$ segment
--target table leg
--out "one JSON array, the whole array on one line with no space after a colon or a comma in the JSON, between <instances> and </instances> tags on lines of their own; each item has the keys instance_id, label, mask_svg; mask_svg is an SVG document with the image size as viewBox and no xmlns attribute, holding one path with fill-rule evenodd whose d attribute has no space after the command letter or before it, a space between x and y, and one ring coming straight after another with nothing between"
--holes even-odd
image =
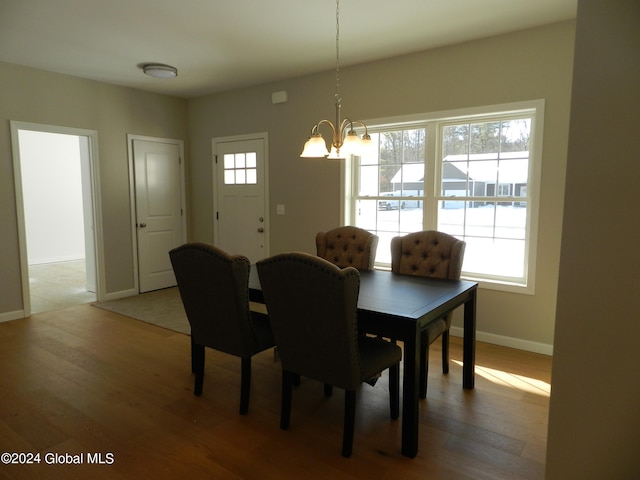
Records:
<instances>
[{"instance_id":1,"label":"table leg","mask_svg":"<svg viewBox=\"0 0 640 480\"><path fill-rule=\"evenodd\" d=\"M402 454L413 459L417 454L418 448L419 416L419 378L420 370L419 366L420 358L420 335L417 329L412 332L404 339L403 382L402 437Z\"/></svg>"},{"instance_id":2,"label":"table leg","mask_svg":"<svg viewBox=\"0 0 640 480\"><path fill-rule=\"evenodd\" d=\"M464 326L463 349L463 388L468 389L473 389L475 381L475 346L476 324L476 289L473 289L469 298L464 305Z\"/></svg>"}]
</instances>

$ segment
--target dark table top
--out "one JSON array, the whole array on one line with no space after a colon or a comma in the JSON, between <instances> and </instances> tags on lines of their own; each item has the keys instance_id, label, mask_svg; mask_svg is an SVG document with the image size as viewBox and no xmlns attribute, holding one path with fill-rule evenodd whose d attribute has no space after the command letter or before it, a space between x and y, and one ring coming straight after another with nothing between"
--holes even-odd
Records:
<instances>
[{"instance_id":1,"label":"dark table top","mask_svg":"<svg viewBox=\"0 0 640 480\"><path fill-rule=\"evenodd\" d=\"M443 280L418 276L394 274L388 271L376 270L360 271L360 289L357 308L361 311L392 316L416 321L437 318L451 309L449 304L477 287L477 282L458 280ZM252 266L249 284L251 300L259 302L263 301L260 283L256 268Z\"/></svg>"}]
</instances>

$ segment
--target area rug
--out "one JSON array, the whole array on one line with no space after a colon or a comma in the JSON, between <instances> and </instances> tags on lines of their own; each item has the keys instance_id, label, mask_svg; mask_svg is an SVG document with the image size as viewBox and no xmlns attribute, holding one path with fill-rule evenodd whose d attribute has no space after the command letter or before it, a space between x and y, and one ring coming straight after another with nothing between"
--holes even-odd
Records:
<instances>
[{"instance_id":1,"label":"area rug","mask_svg":"<svg viewBox=\"0 0 640 480\"><path fill-rule=\"evenodd\" d=\"M178 332L186 334L190 334L190 328L180 296L179 292L177 287L173 287L141 294L116 300L96 303L92 304L96 307L115 312L142 321Z\"/></svg>"}]
</instances>

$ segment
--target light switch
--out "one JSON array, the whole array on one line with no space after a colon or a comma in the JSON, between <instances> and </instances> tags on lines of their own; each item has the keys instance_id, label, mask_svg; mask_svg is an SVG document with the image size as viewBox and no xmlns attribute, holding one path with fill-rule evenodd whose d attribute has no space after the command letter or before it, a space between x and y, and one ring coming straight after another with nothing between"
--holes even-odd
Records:
<instances>
[{"instance_id":1,"label":"light switch","mask_svg":"<svg viewBox=\"0 0 640 480\"><path fill-rule=\"evenodd\" d=\"M279 215L285 215L285 205L283 204L278 204L276 207L276 213Z\"/></svg>"}]
</instances>

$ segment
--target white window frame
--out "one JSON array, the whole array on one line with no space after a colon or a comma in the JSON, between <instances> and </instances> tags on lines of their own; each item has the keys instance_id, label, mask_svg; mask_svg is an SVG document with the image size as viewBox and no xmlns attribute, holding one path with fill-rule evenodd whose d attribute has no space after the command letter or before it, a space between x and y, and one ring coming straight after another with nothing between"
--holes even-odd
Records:
<instances>
[{"instance_id":1,"label":"white window frame","mask_svg":"<svg viewBox=\"0 0 640 480\"><path fill-rule=\"evenodd\" d=\"M437 223L440 170L441 166L440 149L440 124L461 121L469 121L474 122L500 116L525 114L531 117L529 172L527 187L529 199L526 227L523 282L515 282L499 277L476 276L467 272L462 271L462 278L477 281L481 288L527 294L535 294L535 271L537 246L541 172L545 99L534 100L445 111L377 119L365 121L370 132L391 130L395 129L426 128L425 164L428 171L436 173L425 178L424 215L423 224L425 229L436 229ZM348 158L343 163L341 174L341 183L343 187L341 220L344 225L355 225L355 207L357 198L358 172L358 159ZM376 265L377 268L389 268L389 265Z\"/></svg>"}]
</instances>

